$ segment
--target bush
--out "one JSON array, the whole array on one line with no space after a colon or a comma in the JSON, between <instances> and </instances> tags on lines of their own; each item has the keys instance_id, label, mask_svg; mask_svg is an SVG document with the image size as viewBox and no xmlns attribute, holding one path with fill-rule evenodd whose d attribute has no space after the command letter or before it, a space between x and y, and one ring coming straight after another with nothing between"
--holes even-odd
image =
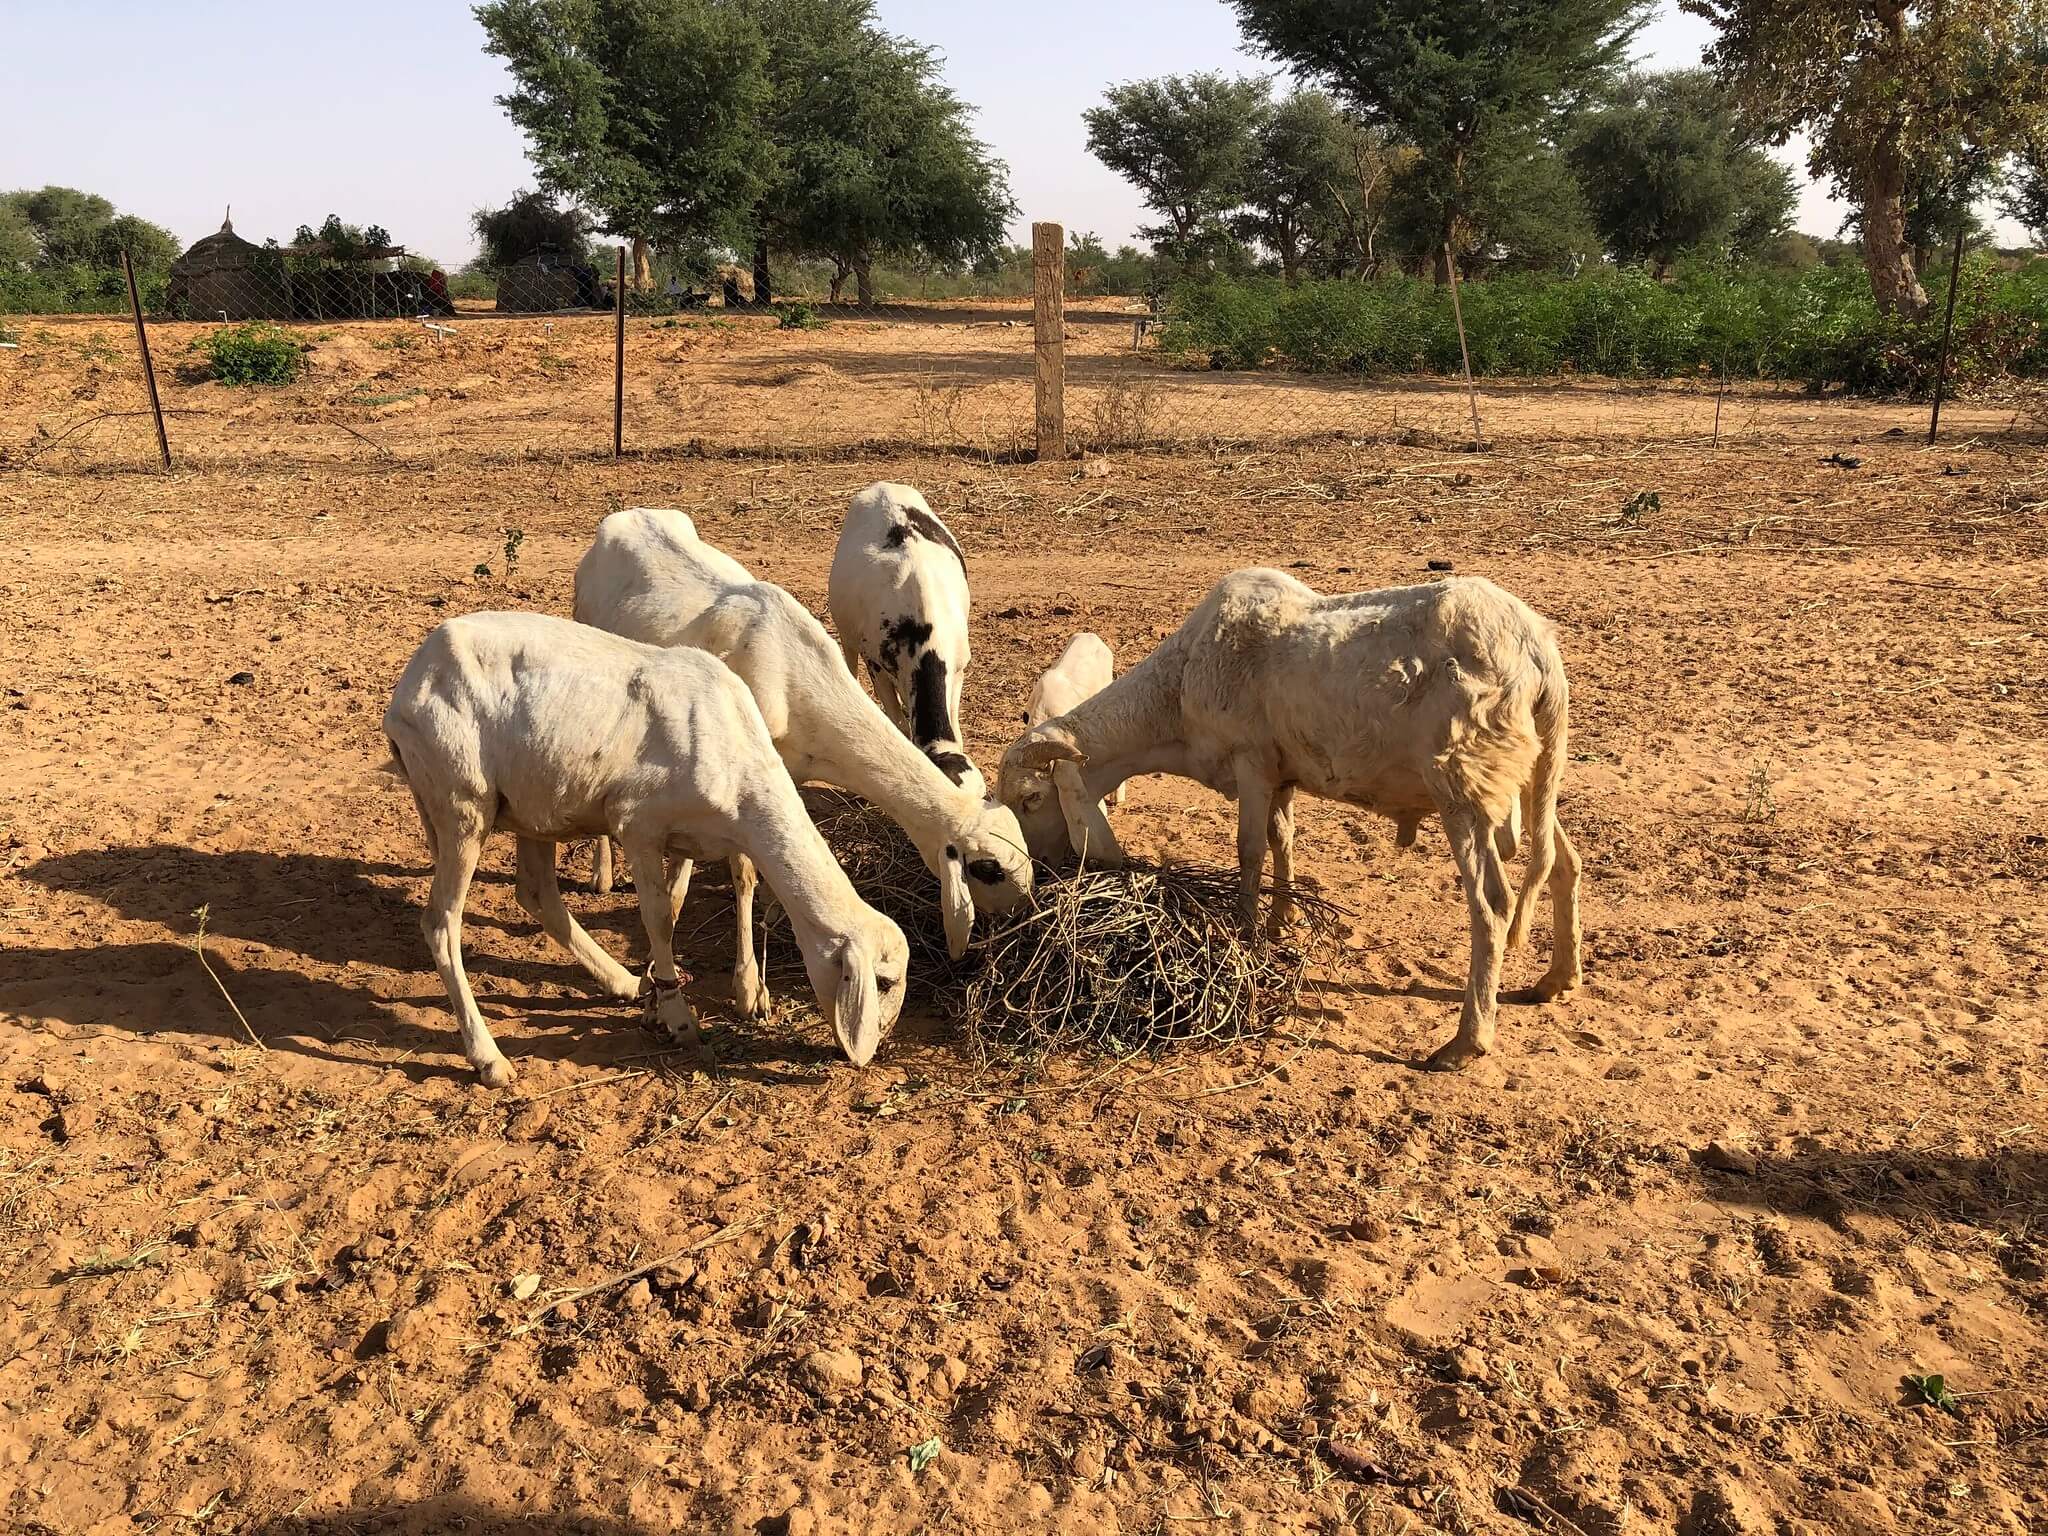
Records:
<instances>
[{"instance_id":1,"label":"bush","mask_svg":"<svg viewBox=\"0 0 2048 1536\"><path fill-rule=\"evenodd\" d=\"M1672 377L1705 373L1839 385L1858 392L1923 394L1932 388L1941 331L1940 306L1919 323L1879 315L1860 268L1822 265L1798 273L1700 267L1664 284L1639 270L1598 269L1576 278L1507 273L1460 286L1473 370L1486 376L1549 375L1574 371L1622 377ZM1449 293L1424 279L1395 277L1371 282L1325 281L1290 287L1275 279L1211 278L1182 284L1171 293L1161 346L1213 367L1283 367L1318 373L1458 372L1461 360ZM2048 376L2048 260L2004 272L1986 257L1966 262L1959 294L1950 374L1960 388L1997 376ZM1929 290L1945 295L1946 272L1930 275Z\"/></svg>"},{"instance_id":2,"label":"bush","mask_svg":"<svg viewBox=\"0 0 2048 1536\"><path fill-rule=\"evenodd\" d=\"M800 301L779 307L778 329L819 329L828 323L810 304Z\"/></svg>"},{"instance_id":3,"label":"bush","mask_svg":"<svg viewBox=\"0 0 2048 1536\"><path fill-rule=\"evenodd\" d=\"M205 357L207 376L225 385L290 383L302 371L308 347L277 326L266 322L250 322L238 325L220 327L191 344L189 349Z\"/></svg>"}]
</instances>

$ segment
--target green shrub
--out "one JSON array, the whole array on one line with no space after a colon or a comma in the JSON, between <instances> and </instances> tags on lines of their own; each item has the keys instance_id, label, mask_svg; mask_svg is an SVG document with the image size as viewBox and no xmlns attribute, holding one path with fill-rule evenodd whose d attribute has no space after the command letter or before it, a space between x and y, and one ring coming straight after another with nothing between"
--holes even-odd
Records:
<instances>
[{"instance_id":1,"label":"green shrub","mask_svg":"<svg viewBox=\"0 0 2048 1536\"><path fill-rule=\"evenodd\" d=\"M276 325L260 321L220 327L192 343L188 350L202 354L208 376L220 383L230 385L288 383L303 370L307 346Z\"/></svg>"},{"instance_id":2,"label":"green shrub","mask_svg":"<svg viewBox=\"0 0 2048 1536\"><path fill-rule=\"evenodd\" d=\"M788 330L821 328L828 323L811 304L799 301L779 307L778 328Z\"/></svg>"},{"instance_id":3,"label":"green shrub","mask_svg":"<svg viewBox=\"0 0 2048 1536\"><path fill-rule=\"evenodd\" d=\"M1918 323L1879 315L1860 268L1819 266L1803 272L1741 272L1701 265L1660 283L1643 271L1600 268L1575 278L1507 273L1460 285L1474 373L1495 376L1542 376L1570 372L1653 378L1720 374L1841 386L1857 392L1923 394L1932 388L1941 331L1940 304ZM1460 370L1459 346L1448 290L1415 278L1305 283L1291 288L1277 279L1209 278L1180 285L1170 297L1160 344L1195 365L1366 375ZM1959 290L1950 374L1959 387L2005 375L2048 376L2048 261L2037 260L2009 272L1978 256L1967 261ZM1929 290L1945 296L1946 272L1929 276Z\"/></svg>"}]
</instances>

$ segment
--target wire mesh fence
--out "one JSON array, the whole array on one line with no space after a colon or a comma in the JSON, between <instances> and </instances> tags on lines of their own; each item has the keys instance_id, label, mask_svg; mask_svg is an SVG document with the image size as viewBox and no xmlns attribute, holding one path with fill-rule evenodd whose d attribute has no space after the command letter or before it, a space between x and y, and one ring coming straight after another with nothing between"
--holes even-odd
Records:
<instances>
[{"instance_id":1,"label":"wire mesh fence","mask_svg":"<svg viewBox=\"0 0 2048 1536\"><path fill-rule=\"evenodd\" d=\"M240 243L227 230L199 244L144 300L172 457L182 467L594 458L612 453L615 428L627 454L812 454L880 450L937 451L1010 462L1042 452L1046 343L1055 342L1063 430L1050 451L1088 454L1191 445L1262 445L1342 437L1399 437L1456 447L1475 435L1463 384L1456 376L1378 377L1259 364L1189 343L1168 299L1096 292L1056 236L1046 261L1058 275L1057 322L1043 335L1044 292L972 292L971 278L866 283L856 274L813 265L776 273L772 301L756 300L752 273L731 267L620 296L616 268L541 256L500 273L494 298L452 298L440 273L405 270L390 253L349 261ZM0 466L100 473L156 467L156 438L131 318L100 316L0 316ZM1487 382L1486 393L1520 392L1515 412L1615 434L1670 431L1670 413L1634 411L1628 390L1575 400L1572 380ZM1720 430L1719 380L1705 377L1655 386L1696 394L1699 435ZM1753 398L1736 404L1729 428L1756 414Z\"/></svg>"},{"instance_id":2,"label":"wire mesh fence","mask_svg":"<svg viewBox=\"0 0 2048 1536\"><path fill-rule=\"evenodd\" d=\"M886 277L815 262L776 272L760 298L754 273L732 266L623 293L610 266L542 252L498 273L492 298L454 298L447 278L390 249L255 245L225 223L143 290L173 457L187 467L285 462L596 456L612 451L614 411L623 448L632 453L810 453L901 447L1015 460L1035 453L1039 354L1033 297L1009 271L984 286L961 274ZM1065 306L1066 449L1082 452L1214 440L1255 441L1364 430L1373 424L1372 391L1362 381L1280 380L1221 370L1163 347L1160 300L1090 292L1090 272L1060 270L1075 286ZM0 318L0 464L89 472L147 467L155 460L155 433L131 327L122 314Z\"/></svg>"}]
</instances>

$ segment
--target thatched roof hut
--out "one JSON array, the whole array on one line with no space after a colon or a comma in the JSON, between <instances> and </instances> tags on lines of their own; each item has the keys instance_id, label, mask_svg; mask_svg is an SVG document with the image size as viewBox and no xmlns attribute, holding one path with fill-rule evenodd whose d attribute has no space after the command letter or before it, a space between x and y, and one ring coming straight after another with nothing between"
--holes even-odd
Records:
<instances>
[{"instance_id":1,"label":"thatched roof hut","mask_svg":"<svg viewBox=\"0 0 2048 1536\"><path fill-rule=\"evenodd\" d=\"M225 314L230 321L269 318L290 318L294 310L291 284L279 253L238 237L228 216L219 231L198 241L172 264L165 301L173 314L183 318L205 319Z\"/></svg>"}]
</instances>

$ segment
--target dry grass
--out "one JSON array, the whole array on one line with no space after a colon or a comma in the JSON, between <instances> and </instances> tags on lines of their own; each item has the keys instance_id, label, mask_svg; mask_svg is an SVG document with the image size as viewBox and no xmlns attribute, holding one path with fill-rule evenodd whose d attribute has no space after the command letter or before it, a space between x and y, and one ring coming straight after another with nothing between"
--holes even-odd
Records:
<instances>
[{"instance_id":1,"label":"dry grass","mask_svg":"<svg viewBox=\"0 0 2048 1536\"><path fill-rule=\"evenodd\" d=\"M948 958L931 874L899 827L857 797L830 789L806 792L815 820L862 897L897 921L911 946L913 985L922 984L933 1007L956 1022L980 1060L1104 1050L1119 1056L1188 1044L1224 1045L1268 1032L1290 1012L1311 969L1327 956L1339 909L1313 892L1295 891L1296 918L1284 936L1265 945L1250 941L1236 918L1236 872L1178 864L1058 873L1041 865L1034 901L1027 910L992 925L982 924L963 961Z\"/></svg>"}]
</instances>

